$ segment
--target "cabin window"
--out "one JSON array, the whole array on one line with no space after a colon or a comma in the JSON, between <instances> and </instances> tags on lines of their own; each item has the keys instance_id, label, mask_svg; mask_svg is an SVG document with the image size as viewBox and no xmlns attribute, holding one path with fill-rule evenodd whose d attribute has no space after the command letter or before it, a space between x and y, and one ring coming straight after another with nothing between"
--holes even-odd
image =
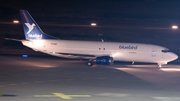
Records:
<instances>
[{"instance_id":1,"label":"cabin window","mask_svg":"<svg viewBox=\"0 0 180 101\"><path fill-rule=\"evenodd\" d=\"M170 51L169 49L165 49L161 51L165 53L167 52L171 52Z\"/></svg>"},{"instance_id":2,"label":"cabin window","mask_svg":"<svg viewBox=\"0 0 180 101\"><path fill-rule=\"evenodd\" d=\"M130 52L128 53L135 54L136 54L136 52Z\"/></svg>"},{"instance_id":3,"label":"cabin window","mask_svg":"<svg viewBox=\"0 0 180 101\"><path fill-rule=\"evenodd\" d=\"M105 50L105 48L102 48L102 50ZM101 50L101 48L98 49Z\"/></svg>"}]
</instances>

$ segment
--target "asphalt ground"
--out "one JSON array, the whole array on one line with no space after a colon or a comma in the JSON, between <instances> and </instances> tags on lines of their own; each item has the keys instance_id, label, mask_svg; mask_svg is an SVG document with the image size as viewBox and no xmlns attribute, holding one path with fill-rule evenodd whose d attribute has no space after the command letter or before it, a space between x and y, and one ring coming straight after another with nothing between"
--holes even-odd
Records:
<instances>
[{"instance_id":1,"label":"asphalt ground","mask_svg":"<svg viewBox=\"0 0 180 101\"><path fill-rule=\"evenodd\" d=\"M107 66L99 65L95 65L91 67L87 66L87 61L74 60L70 60L58 58L38 57L30 57L24 58L20 56L0 56L0 101L180 101L180 65L177 64L175 65L172 64L163 66L162 69L157 69L156 65L150 64L151 65L139 64L133 64L135 65L127 64L116 63L113 65Z\"/></svg>"}]
</instances>

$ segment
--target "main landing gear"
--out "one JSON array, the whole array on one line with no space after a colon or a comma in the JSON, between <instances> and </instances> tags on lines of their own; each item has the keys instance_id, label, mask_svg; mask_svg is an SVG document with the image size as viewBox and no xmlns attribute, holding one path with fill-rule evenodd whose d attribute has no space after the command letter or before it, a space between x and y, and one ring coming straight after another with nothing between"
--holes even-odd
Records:
<instances>
[{"instance_id":1,"label":"main landing gear","mask_svg":"<svg viewBox=\"0 0 180 101\"><path fill-rule=\"evenodd\" d=\"M93 66L93 60L89 60L88 65L89 66Z\"/></svg>"}]
</instances>

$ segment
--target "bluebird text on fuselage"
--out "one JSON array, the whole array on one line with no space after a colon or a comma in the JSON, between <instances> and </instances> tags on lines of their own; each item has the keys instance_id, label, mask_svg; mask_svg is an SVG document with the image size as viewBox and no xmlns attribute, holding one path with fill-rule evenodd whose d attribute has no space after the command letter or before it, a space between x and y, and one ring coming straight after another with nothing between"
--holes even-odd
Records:
<instances>
[{"instance_id":1,"label":"bluebird text on fuselage","mask_svg":"<svg viewBox=\"0 0 180 101\"><path fill-rule=\"evenodd\" d=\"M125 45L119 45L119 49L133 49L135 50L139 47L137 46Z\"/></svg>"}]
</instances>

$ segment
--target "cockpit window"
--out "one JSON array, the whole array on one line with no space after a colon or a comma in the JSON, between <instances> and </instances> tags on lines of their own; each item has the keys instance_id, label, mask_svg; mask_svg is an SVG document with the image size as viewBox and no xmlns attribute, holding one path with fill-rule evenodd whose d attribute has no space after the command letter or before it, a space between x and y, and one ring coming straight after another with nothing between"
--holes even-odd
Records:
<instances>
[{"instance_id":1,"label":"cockpit window","mask_svg":"<svg viewBox=\"0 0 180 101\"><path fill-rule=\"evenodd\" d=\"M171 52L170 51L169 49L165 49L161 51L165 53L167 52Z\"/></svg>"}]
</instances>

